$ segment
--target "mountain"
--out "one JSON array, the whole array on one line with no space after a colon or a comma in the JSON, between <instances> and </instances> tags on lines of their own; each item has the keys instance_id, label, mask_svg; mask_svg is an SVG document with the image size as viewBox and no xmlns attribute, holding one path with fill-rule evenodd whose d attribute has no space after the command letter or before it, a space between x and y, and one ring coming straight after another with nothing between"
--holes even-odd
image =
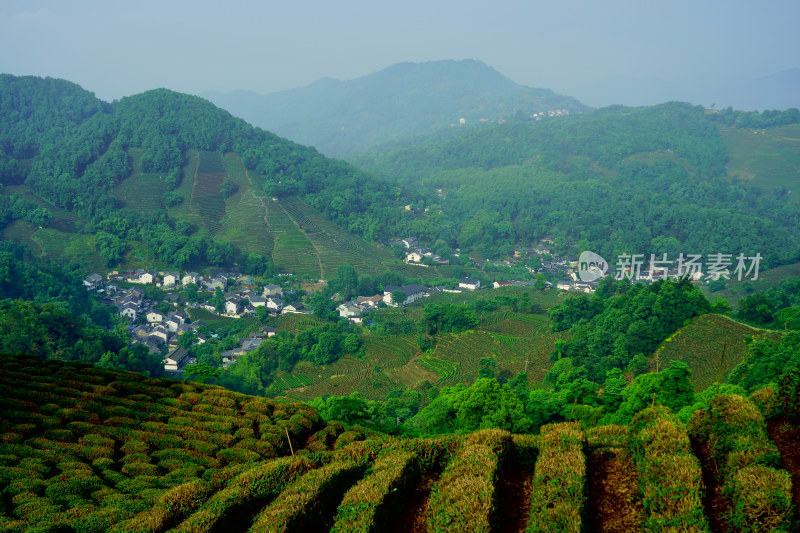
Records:
<instances>
[{"instance_id":1,"label":"mountain","mask_svg":"<svg viewBox=\"0 0 800 533\"><path fill-rule=\"evenodd\" d=\"M756 110L800 108L800 68L795 68L767 76L731 84L720 90L721 97L716 100L716 108L731 106L737 109Z\"/></svg>"},{"instance_id":2,"label":"mountain","mask_svg":"<svg viewBox=\"0 0 800 533\"><path fill-rule=\"evenodd\" d=\"M460 124L461 119L469 126L503 119L520 111L525 115L564 108L574 114L590 109L574 99L557 94L547 89L536 89L518 85L482 62L474 60L448 60L423 63L399 63L373 74L349 81L342 81L326 78L306 87L261 96L253 93L239 91L231 93L202 93L206 98L235 115L240 116L254 124L301 143L314 146L327 155L340 157L357 153L376 145L415 137Z\"/></svg>"},{"instance_id":3,"label":"mountain","mask_svg":"<svg viewBox=\"0 0 800 533\"><path fill-rule=\"evenodd\" d=\"M182 268L240 263L250 254L289 270L316 278L332 275L340 264L354 264L360 271L381 272L392 255L366 243L359 236L374 241L411 216L395 208L410 202L413 198L341 161L330 160L312 148L302 146L252 126L201 98L160 89L128 97L110 105L97 99L92 93L64 80L2 75L0 81L0 224L4 239L25 242L41 256L57 259L76 259L93 268L110 267L131 258L129 266Z\"/></svg>"}]
</instances>

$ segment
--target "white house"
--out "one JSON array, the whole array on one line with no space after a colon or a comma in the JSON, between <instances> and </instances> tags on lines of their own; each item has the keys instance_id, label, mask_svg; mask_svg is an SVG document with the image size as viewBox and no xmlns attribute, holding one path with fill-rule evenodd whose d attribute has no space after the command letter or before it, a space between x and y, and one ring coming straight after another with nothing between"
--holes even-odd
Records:
<instances>
[{"instance_id":1,"label":"white house","mask_svg":"<svg viewBox=\"0 0 800 533\"><path fill-rule=\"evenodd\" d=\"M282 300L275 298L267 298L265 301L265 306L271 311L279 312L283 308L282 304Z\"/></svg>"},{"instance_id":2,"label":"white house","mask_svg":"<svg viewBox=\"0 0 800 533\"><path fill-rule=\"evenodd\" d=\"M413 262L418 263L422 261L423 257L420 253L416 251L412 251L406 255L405 261L408 262Z\"/></svg>"},{"instance_id":3,"label":"white house","mask_svg":"<svg viewBox=\"0 0 800 533\"><path fill-rule=\"evenodd\" d=\"M182 281L181 279L182 285L187 285L191 283L197 283L199 276L200 275L196 272L189 272L183 276Z\"/></svg>"},{"instance_id":4,"label":"white house","mask_svg":"<svg viewBox=\"0 0 800 533\"><path fill-rule=\"evenodd\" d=\"M139 278L139 282L145 284L150 284L154 283L156 274L152 271L145 271L140 274Z\"/></svg>"},{"instance_id":5,"label":"white house","mask_svg":"<svg viewBox=\"0 0 800 533\"><path fill-rule=\"evenodd\" d=\"M384 288L383 301L390 306L398 306L399 304L392 301L391 293L397 291L401 291L406 294L406 298L402 305L407 305L427 295L428 293L428 288L420 285L410 284L412 285L394 286L389 285Z\"/></svg>"},{"instance_id":6,"label":"white house","mask_svg":"<svg viewBox=\"0 0 800 533\"><path fill-rule=\"evenodd\" d=\"M227 278L221 275L218 275L206 283L206 285L209 289L214 290L217 288L219 288L224 291L227 286Z\"/></svg>"},{"instance_id":7,"label":"white house","mask_svg":"<svg viewBox=\"0 0 800 533\"><path fill-rule=\"evenodd\" d=\"M103 279L100 275L96 273L92 273L86 277L83 281L84 286L89 290L96 289L102 285Z\"/></svg>"},{"instance_id":8,"label":"white house","mask_svg":"<svg viewBox=\"0 0 800 533\"><path fill-rule=\"evenodd\" d=\"M290 304L282 308L282 314L291 313L304 313L305 309L303 305L299 303L293 303L295 304Z\"/></svg>"},{"instance_id":9,"label":"white house","mask_svg":"<svg viewBox=\"0 0 800 533\"><path fill-rule=\"evenodd\" d=\"M253 307L261 307L266 306L267 301L264 297L254 294L248 296L250 303Z\"/></svg>"},{"instance_id":10,"label":"white house","mask_svg":"<svg viewBox=\"0 0 800 533\"><path fill-rule=\"evenodd\" d=\"M172 286L176 285L179 279L179 273L174 271L169 271L164 273L162 283L163 286Z\"/></svg>"},{"instance_id":11,"label":"white house","mask_svg":"<svg viewBox=\"0 0 800 533\"><path fill-rule=\"evenodd\" d=\"M236 314L239 312L241 304L240 300L236 299L231 299L226 301L225 306L225 312L228 314Z\"/></svg>"},{"instance_id":12,"label":"white house","mask_svg":"<svg viewBox=\"0 0 800 533\"><path fill-rule=\"evenodd\" d=\"M125 316L129 318L133 321L135 321L138 315L138 307L132 303L126 303L120 308L119 313L120 316Z\"/></svg>"},{"instance_id":13,"label":"white house","mask_svg":"<svg viewBox=\"0 0 800 533\"><path fill-rule=\"evenodd\" d=\"M572 288L572 284L570 282L566 281L558 281L556 287L560 290L569 290Z\"/></svg>"},{"instance_id":14,"label":"white house","mask_svg":"<svg viewBox=\"0 0 800 533\"><path fill-rule=\"evenodd\" d=\"M169 333L166 327L160 325L155 327L154 327L149 336L149 337L154 338L165 344L166 344L169 338Z\"/></svg>"},{"instance_id":15,"label":"white house","mask_svg":"<svg viewBox=\"0 0 800 533\"><path fill-rule=\"evenodd\" d=\"M462 278L459 283L459 288L470 290L476 290L480 288L480 281L476 279L470 278Z\"/></svg>"},{"instance_id":16,"label":"white house","mask_svg":"<svg viewBox=\"0 0 800 533\"><path fill-rule=\"evenodd\" d=\"M176 349L167 354L164 364L164 371L177 371L185 365L190 357L188 351L184 348L176 348Z\"/></svg>"},{"instance_id":17,"label":"white house","mask_svg":"<svg viewBox=\"0 0 800 533\"><path fill-rule=\"evenodd\" d=\"M277 285L273 284L267 284L264 288L262 295L266 298L272 296L282 297L283 292L281 287Z\"/></svg>"},{"instance_id":18,"label":"white house","mask_svg":"<svg viewBox=\"0 0 800 533\"><path fill-rule=\"evenodd\" d=\"M162 322L165 317L160 311L156 310L151 310L146 314L146 318L147 322L151 323L155 323Z\"/></svg>"},{"instance_id":19,"label":"white house","mask_svg":"<svg viewBox=\"0 0 800 533\"><path fill-rule=\"evenodd\" d=\"M164 324L168 331L172 333L176 333L178 330L181 324L180 323L177 319L173 318L169 318Z\"/></svg>"}]
</instances>

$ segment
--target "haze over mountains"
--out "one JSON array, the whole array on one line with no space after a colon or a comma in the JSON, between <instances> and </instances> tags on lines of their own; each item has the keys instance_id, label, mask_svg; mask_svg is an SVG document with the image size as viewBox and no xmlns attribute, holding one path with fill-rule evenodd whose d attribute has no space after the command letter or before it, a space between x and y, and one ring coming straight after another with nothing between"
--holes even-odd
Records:
<instances>
[{"instance_id":1,"label":"haze over mountains","mask_svg":"<svg viewBox=\"0 0 800 533\"><path fill-rule=\"evenodd\" d=\"M792 69L769 76L732 82L709 82L676 83L657 78L611 77L588 84L563 90L568 96L546 89L523 86L505 77L492 67L475 60L446 60L421 63L398 63L378 72L348 81L324 78L308 86L264 95L244 90L229 92L203 92L201 96L253 124L303 144L314 146L326 155L344 157L357 154L376 146L426 135L450 126L461 125L471 126L481 121L494 122L510 117L519 111L526 115L562 109L573 113L589 111L589 106L600 107L618 104L633 106L651 105L672 101L683 101L706 107L758 110L800 107L800 69Z\"/></svg>"},{"instance_id":2,"label":"haze over mountains","mask_svg":"<svg viewBox=\"0 0 800 533\"><path fill-rule=\"evenodd\" d=\"M398 63L383 70L354 80L344 81L326 78L308 86L266 95L243 91L229 93L209 92L200 95L234 114L258 126L300 143L314 146L328 156L341 156L361 152L373 146L430 133L459 123L462 118L467 126L482 121L491 122L506 118L520 111L526 115L562 109L572 113L588 111L588 107L571 97L560 95L548 89L531 88L519 85L480 61L464 60L420 63Z\"/></svg>"},{"instance_id":3,"label":"haze over mountains","mask_svg":"<svg viewBox=\"0 0 800 533\"><path fill-rule=\"evenodd\" d=\"M574 87L559 89L592 106L599 107L617 104L633 106L652 105L669 101L684 101L707 107L723 108L730 107L742 110L759 110L800 108L800 68L794 68L762 77L712 81L692 80L679 83L659 78L627 77L610 77Z\"/></svg>"}]
</instances>

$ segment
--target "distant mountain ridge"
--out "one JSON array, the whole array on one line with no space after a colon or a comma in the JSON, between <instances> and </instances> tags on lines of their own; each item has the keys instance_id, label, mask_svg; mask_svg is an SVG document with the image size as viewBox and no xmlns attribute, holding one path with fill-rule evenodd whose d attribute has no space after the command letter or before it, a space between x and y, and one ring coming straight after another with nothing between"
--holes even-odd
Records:
<instances>
[{"instance_id":1,"label":"distant mountain ridge","mask_svg":"<svg viewBox=\"0 0 800 533\"><path fill-rule=\"evenodd\" d=\"M460 122L462 118L467 126L480 121L496 121L512 115L519 111L528 115L549 110L564 109L574 114L591 109L573 98L557 94L547 89L532 88L519 85L483 63L475 60L447 60L422 63L398 63L378 72L357 79L346 81L325 78L305 87L264 95L243 91L229 93L209 92L200 95L221 107L253 124L303 144L311 145L329 156L345 156L361 152L376 145L424 135Z\"/></svg>"}]
</instances>

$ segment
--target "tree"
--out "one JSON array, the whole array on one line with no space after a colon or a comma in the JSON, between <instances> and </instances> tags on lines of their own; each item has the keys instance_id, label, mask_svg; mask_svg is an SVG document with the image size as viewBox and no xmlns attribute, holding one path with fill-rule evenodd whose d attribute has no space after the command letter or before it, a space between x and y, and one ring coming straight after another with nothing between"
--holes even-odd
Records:
<instances>
[{"instance_id":1,"label":"tree","mask_svg":"<svg viewBox=\"0 0 800 533\"><path fill-rule=\"evenodd\" d=\"M694 398L694 388L691 382L691 370L685 362L671 361L669 367L661 372L662 379L661 386L661 390L658 398L660 402L676 411L687 405L691 404Z\"/></svg>"},{"instance_id":2,"label":"tree","mask_svg":"<svg viewBox=\"0 0 800 533\"><path fill-rule=\"evenodd\" d=\"M198 364L188 365L184 368L185 373L183 378L189 381L195 381L201 383L209 383L221 376L221 370L206 363L196 363Z\"/></svg>"},{"instance_id":3,"label":"tree","mask_svg":"<svg viewBox=\"0 0 800 533\"><path fill-rule=\"evenodd\" d=\"M491 357L482 357L479 361L480 368L479 371L479 376L482 378L486 378L493 379L495 376L494 368L495 369L497 365L495 360Z\"/></svg>"},{"instance_id":4,"label":"tree","mask_svg":"<svg viewBox=\"0 0 800 533\"><path fill-rule=\"evenodd\" d=\"M391 292L391 302L397 305L403 305L407 299L407 293L404 291L399 289Z\"/></svg>"},{"instance_id":5,"label":"tree","mask_svg":"<svg viewBox=\"0 0 800 533\"><path fill-rule=\"evenodd\" d=\"M226 301L223 293L220 287L215 287L215 293L210 302L215 308L218 313L223 313L225 310L225 305Z\"/></svg>"},{"instance_id":6,"label":"tree","mask_svg":"<svg viewBox=\"0 0 800 533\"><path fill-rule=\"evenodd\" d=\"M334 289L339 291L345 300L349 299L351 296L355 296L358 286L358 276L354 267L349 264L344 264L337 269L337 274L333 284Z\"/></svg>"},{"instance_id":7,"label":"tree","mask_svg":"<svg viewBox=\"0 0 800 533\"><path fill-rule=\"evenodd\" d=\"M508 385L500 385L495 379L479 378L467 389L456 394L453 398L453 406L456 411L456 416L464 429L471 431L488 428L498 428L518 433L530 431L532 422L525 416L524 404L516 397Z\"/></svg>"},{"instance_id":8,"label":"tree","mask_svg":"<svg viewBox=\"0 0 800 533\"><path fill-rule=\"evenodd\" d=\"M220 194L225 201L238 191L238 186L235 181L228 177L226 177L220 185Z\"/></svg>"}]
</instances>

